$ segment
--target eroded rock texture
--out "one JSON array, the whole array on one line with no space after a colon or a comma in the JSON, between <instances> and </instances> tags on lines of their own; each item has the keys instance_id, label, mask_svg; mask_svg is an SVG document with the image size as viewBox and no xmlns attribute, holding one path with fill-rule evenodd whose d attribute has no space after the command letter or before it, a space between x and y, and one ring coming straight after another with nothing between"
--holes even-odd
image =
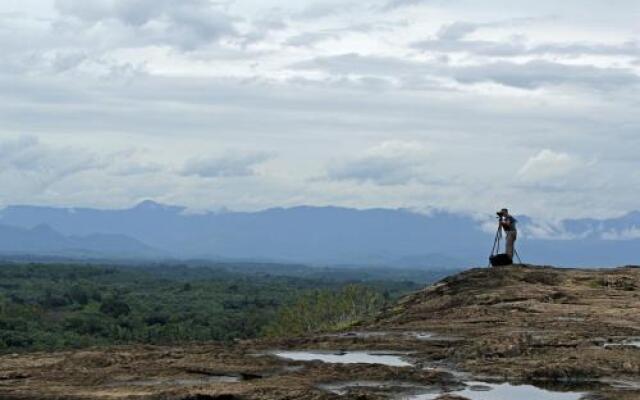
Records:
<instances>
[{"instance_id":1,"label":"eroded rock texture","mask_svg":"<svg viewBox=\"0 0 640 400\"><path fill-rule=\"evenodd\" d=\"M619 400L640 399L640 347L636 344L640 334L640 269L631 267L611 270L577 270L516 266L494 269L474 269L449 278L402 299L393 307L381 313L376 320L354 328L353 332L287 339L240 342L232 344L193 344L176 347L127 346L45 354L7 355L0 357L0 399L227 399L385 399L429 393L439 394L441 399L462 399L454 392L477 380L527 382L556 391L574 391L588 394L589 398ZM377 353L396 352L412 365L399 367L377 364L333 364L316 361L292 361L269 354L276 349L340 352L357 350Z\"/></svg>"}]
</instances>

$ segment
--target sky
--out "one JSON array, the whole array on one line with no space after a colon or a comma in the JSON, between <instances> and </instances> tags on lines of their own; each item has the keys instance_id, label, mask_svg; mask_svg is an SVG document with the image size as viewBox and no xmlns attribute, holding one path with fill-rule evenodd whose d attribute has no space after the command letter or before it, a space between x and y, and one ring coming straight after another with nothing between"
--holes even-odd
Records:
<instances>
[{"instance_id":1,"label":"sky","mask_svg":"<svg viewBox=\"0 0 640 400\"><path fill-rule=\"evenodd\" d=\"M506 206L522 214L553 219L573 217L609 217L640 209L640 2L633 0L482 0L296 0L7 0L0 5L0 203L122 208L146 199L187 206L192 210L254 210L301 205L433 209L479 214Z\"/></svg>"}]
</instances>

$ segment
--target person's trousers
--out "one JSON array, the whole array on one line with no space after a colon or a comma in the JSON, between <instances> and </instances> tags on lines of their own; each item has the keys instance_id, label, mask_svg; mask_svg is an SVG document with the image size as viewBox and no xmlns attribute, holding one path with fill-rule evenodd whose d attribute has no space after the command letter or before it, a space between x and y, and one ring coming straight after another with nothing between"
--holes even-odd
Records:
<instances>
[{"instance_id":1,"label":"person's trousers","mask_svg":"<svg viewBox=\"0 0 640 400\"><path fill-rule=\"evenodd\" d=\"M514 254L514 250L515 242L517 238L517 231L510 231L506 232L506 254L508 254L513 260Z\"/></svg>"}]
</instances>

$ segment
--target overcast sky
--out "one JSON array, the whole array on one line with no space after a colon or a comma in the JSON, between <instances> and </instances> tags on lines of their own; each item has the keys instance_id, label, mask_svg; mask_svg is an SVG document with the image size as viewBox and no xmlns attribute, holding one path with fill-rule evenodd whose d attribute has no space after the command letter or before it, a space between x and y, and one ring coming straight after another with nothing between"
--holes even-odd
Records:
<instances>
[{"instance_id":1,"label":"overcast sky","mask_svg":"<svg viewBox=\"0 0 640 400\"><path fill-rule=\"evenodd\" d=\"M640 2L633 0L338 0L334 1L252 0L13 0L0 2L0 204L42 204L66 206L125 207L145 199L203 209L253 210L276 206L321 205L431 209L485 213L504 206L534 216L565 217L618 215L640 207Z\"/></svg>"}]
</instances>

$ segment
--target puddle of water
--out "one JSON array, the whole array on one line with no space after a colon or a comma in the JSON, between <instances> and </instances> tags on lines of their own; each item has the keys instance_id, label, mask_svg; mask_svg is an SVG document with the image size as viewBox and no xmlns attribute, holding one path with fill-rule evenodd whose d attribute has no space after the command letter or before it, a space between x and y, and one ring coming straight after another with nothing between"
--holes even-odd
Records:
<instances>
[{"instance_id":1,"label":"puddle of water","mask_svg":"<svg viewBox=\"0 0 640 400\"><path fill-rule=\"evenodd\" d=\"M617 389L626 390L640 390L640 382L631 380L627 380L605 379L601 379L601 383L605 384Z\"/></svg>"},{"instance_id":2,"label":"puddle of water","mask_svg":"<svg viewBox=\"0 0 640 400\"><path fill-rule=\"evenodd\" d=\"M458 341L463 339L462 337L447 335L442 335L430 332L406 332L405 335L406 335L420 341Z\"/></svg>"},{"instance_id":3,"label":"puddle of water","mask_svg":"<svg viewBox=\"0 0 640 400\"><path fill-rule=\"evenodd\" d=\"M422 341L433 340L456 340L457 338L450 336L441 336L431 332L405 331L406 332L398 331L355 331L330 335L331 337L346 338L352 338L371 339L389 337L409 338Z\"/></svg>"},{"instance_id":4,"label":"puddle of water","mask_svg":"<svg viewBox=\"0 0 640 400\"><path fill-rule=\"evenodd\" d=\"M435 335L431 333L423 332L417 332L419 333L414 333L410 334L416 339L421 340L430 340L435 338Z\"/></svg>"},{"instance_id":5,"label":"puddle of water","mask_svg":"<svg viewBox=\"0 0 640 400\"><path fill-rule=\"evenodd\" d=\"M464 390L447 393L449 394L456 395L473 400L570 400L579 400L585 395L584 393L554 392L540 389L530 385L494 384L482 382L466 382L469 386ZM430 393L406 397L407 400L433 400L442 395L443 393Z\"/></svg>"},{"instance_id":6,"label":"puddle of water","mask_svg":"<svg viewBox=\"0 0 640 400\"><path fill-rule=\"evenodd\" d=\"M359 363L370 364L378 364L399 367L413 366L410 362L406 361L401 357L407 354L387 353L377 353L357 351L340 353L317 352L295 351L277 351L272 353L278 357L299 361L306 361L319 360L326 363L351 364Z\"/></svg>"},{"instance_id":7,"label":"puddle of water","mask_svg":"<svg viewBox=\"0 0 640 400\"><path fill-rule=\"evenodd\" d=\"M328 335L332 337L347 338L365 338L363 339L372 338L383 337L393 334L389 332L362 331L352 331L354 332L349 332L331 335Z\"/></svg>"},{"instance_id":8,"label":"puddle of water","mask_svg":"<svg viewBox=\"0 0 640 400\"><path fill-rule=\"evenodd\" d=\"M629 340L621 342L615 343L606 343L605 342L604 347L612 347L627 346L636 347L640 348L640 340L632 339L634 340Z\"/></svg>"}]
</instances>

